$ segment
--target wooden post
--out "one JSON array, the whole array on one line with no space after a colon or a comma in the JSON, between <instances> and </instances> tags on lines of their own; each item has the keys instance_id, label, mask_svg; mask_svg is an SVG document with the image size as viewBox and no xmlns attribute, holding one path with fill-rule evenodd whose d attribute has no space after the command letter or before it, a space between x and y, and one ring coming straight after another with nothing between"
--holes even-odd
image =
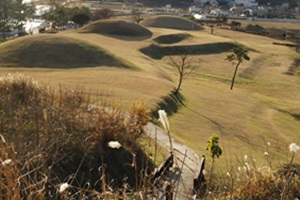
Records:
<instances>
[{"instance_id":1,"label":"wooden post","mask_svg":"<svg viewBox=\"0 0 300 200\"><path fill-rule=\"evenodd\" d=\"M200 191L201 187L203 187L203 185L205 182L206 181L204 175L203 170L204 172L205 166L205 156L202 156L202 157L200 165L200 171L198 177L197 176L194 180L194 191L196 195L198 195Z\"/></svg>"},{"instance_id":2,"label":"wooden post","mask_svg":"<svg viewBox=\"0 0 300 200\"><path fill-rule=\"evenodd\" d=\"M185 159L187 156L187 148L185 151L184 157L182 163L182 165L180 171L180 177L185 163ZM179 178L177 185L175 196L174 200L176 200L179 187L180 180Z\"/></svg>"},{"instance_id":3,"label":"wooden post","mask_svg":"<svg viewBox=\"0 0 300 200\"><path fill-rule=\"evenodd\" d=\"M172 192L173 189L171 184L168 184L166 187L166 200L173 200L173 190Z\"/></svg>"}]
</instances>

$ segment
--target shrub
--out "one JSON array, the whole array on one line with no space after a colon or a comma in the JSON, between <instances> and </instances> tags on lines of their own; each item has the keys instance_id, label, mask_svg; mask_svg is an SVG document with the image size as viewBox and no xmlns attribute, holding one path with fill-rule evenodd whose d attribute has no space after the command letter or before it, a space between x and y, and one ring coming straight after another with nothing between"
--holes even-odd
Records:
<instances>
[{"instance_id":1,"label":"shrub","mask_svg":"<svg viewBox=\"0 0 300 200\"><path fill-rule=\"evenodd\" d=\"M256 24L257 25L248 24L245 29L246 31L251 33L260 34L264 35L267 34L267 33L266 29L261 26Z\"/></svg>"},{"instance_id":2,"label":"shrub","mask_svg":"<svg viewBox=\"0 0 300 200\"><path fill-rule=\"evenodd\" d=\"M122 186L124 177L134 177L127 180L127 185L134 187L138 179L143 178L142 175L135 176L137 170L148 168L145 156L136 143L143 135L143 127L149 120L148 113L144 108L143 104L133 104L132 110L127 114L118 106L106 108L92 104L82 91L65 89L61 88L57 91L41 86L30 78L19 74L0 77L0 129L6 142L10 146L2 147L2 161L11 159L14 167L9 171L2 165L2 173L8 173L3 176L5 180L0 187L0 195L10 198L10 193L12 189L20 191L20 195L27 195L31 192L37 192L53 198L61 195L58 191L60 183L66 183L70 185L67 196L77 195L93 195L98 193L91 190L105 191L106 184L115 179L116 187ZM113 169L103 170L109 161L110 166L120 165L132 162L133 156L128 150L133 151L136 155L137 168L129 167L115 171ZM108 149L107 142L117 139L122 145L122 149L117 151ZM27 176L26 182L20 185L18 181ZM43 198L31 196L34 200ZM29 188L36 188L36 190L27 190ZM111 160L111 156L116 159ZM22 199L18 197L14 199Z\"/></svg>"},{"instance_id":3,"label":"shrub","mask_svg":"<svg viewBox=\"0 0 300 200\"><path fill-rule=\"evenodd\" d=\"M231 29L235 29L234 30L242 28L241 27L241 23L237 21L232 21L230 25L231 25Z\"/></svg>"},{"instance_id":4,"label":"shrub","mask_svg":"<svg viewBox=\"0 0 300 200\"><path fill-rule=\"evenodd\" d=\"M277 168L272 168L272 158L267 151L263 154L267 161L267 165L261 163L257 163L256 159L250 156L245 155L244 158L240 162L240 166L237 167L231 166L231 170L222 174L217 177L218 181L213 182L209 190L204 196L208 199L212 198L215 199L235 199L240 200L249 199L253 200L268 199L279 199L283 200L296 199L300 199L300 164L293 163L295 154L300 153L300 147L293 143L290 146L290 150L292 154L292 157L290 162Z\"/></svg>"}]
</instances>

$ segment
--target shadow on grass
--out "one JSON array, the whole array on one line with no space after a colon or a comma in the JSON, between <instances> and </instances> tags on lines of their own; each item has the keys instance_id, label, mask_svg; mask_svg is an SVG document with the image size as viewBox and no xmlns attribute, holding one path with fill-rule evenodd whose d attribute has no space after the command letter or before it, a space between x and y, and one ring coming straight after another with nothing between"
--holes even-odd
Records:
<instances>
[{"instance_id":1,"label":"shadow on grass","mask_svg":"<svg viewBox=\"0 0 300 200\"><path fill-rule=\"evenodd\" d=\"M298 58L299 59L294 59L294 61L288 69L289 70L285 73L288 75L300 75L300 59Z\"/></svg>"},{"instance_id":2,"label":"shadow on grass","mask_svg":"<svg viewBox=\"0 0 300 200\"><path fill-rule=\"evenodd\" d=\"M166 112L169 116L175 113L177 113L180 107L185 105L184 102L184 98L180 92L178 93L173 92L175 91L171 91L167 96L163 97L161 102L157 103L156 109L152 111L151 115L155 118L158 118L158 110L165 110Z\"/></svg>"},{"instance_id":3,"label":"shadow on grass","mask_svg":"<svg viewBox=\"0 0 300 200\"><path fill-rule=\"evenodd\" d=\"M94 33L103 35L117 39L129 41L140 41L145 40L152 37L152 32L146 28L138 24L121 20L117 20L109 19L107 20L99 20L88 24L77 31L79 33Z\"/></svg>"},{"instance_id":4,"label":"shadow on grass","mask_svg":"<svg viewBox=\"0 0 300 200\"><path fill-rule=\"evenodd\" d=\"M0 49L1 61L0 66L8 67L49 68L61 68L65 69L72 68L94 67L103 66L131 69L136 69L138 68L128 61L118 57L103 48L83 40L75 39L65 36L59 35L61 36L46 34L38 34L36 35L28 36L20 38L0 44Z\"/></svg>"},{"instance_id":5,"label":"shadow on grass","mask_svg":"<svg viewBox=\"0 0 300 200\"><path fill-rule=\"evenodd\" d=\"M202 117L211 123L215 125L222 134L227 134L227 132L225 131L223 126L216 121L190 108L184 104L184 100L185 100L183 96L180 92L176 94L173 89L167 96L163 97L161 102L158 103L156 109L151 112L151 116L155 119L157 119L159 118L158 114L158 110L165 110L168 115L170 116L178 112L178 110L182 107L184 107L189 110L193 112Z\"/></svg>"},{"instance_id":6,"label":"shadow on grass","mask_svg":"<svg viewBox=\"0 0 300 200\"><path fill-rule=\"evenodd\" d=\"M176 34L164 35L160 36L153 39L156 42L162 44L172 44L180 42L190 37L193 37L189 34L185 33L178 33L180 34Z\"/></svg>"},{"instance_id":7,"label":"shadow on grass","mask_svg":"<svg viewBox=\"0 0 300 200\"><path fill-rule=\"evenodd\" d=\"M147 47L140 49L141 52L150 57L153 59L162 59L164 56L179 55L185 54L190 55L199 55L216 54L225 52L229 52L232 49L241 45L234 43L226 42L222 42L220 43L212 43L208 44L192 45L172 46L162 47L153 44L148 47Z\"/></svg>"},{"instance_id":8,"label":"shadow on grass","mask_svg":"<svg viewBox=\"0 0 300 200\"><path fill-rule=\"evenodd\" d=\"M293 118L300 121L300 114L291 114L292 117L295 117Z\"/></svg>"}]
</instances>

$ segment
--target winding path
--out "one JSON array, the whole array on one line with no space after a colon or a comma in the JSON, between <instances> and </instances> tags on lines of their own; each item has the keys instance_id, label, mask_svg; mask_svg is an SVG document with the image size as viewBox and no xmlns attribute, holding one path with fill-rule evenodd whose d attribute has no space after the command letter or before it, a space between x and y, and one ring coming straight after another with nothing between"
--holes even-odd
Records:
<instances>
[{"instance_id":1,"label":"winding path","mask_svg":"<svg viewBox=\"0 0 300 200\"><path fill-rule=\"evenodd\" d=\"M188 199L192 199L193 193L193 180L198 174L200 170L199 159L198 155L191 149L183 144L179 142L174 138L172 136L172 141L174 150L175 158L175 164L173 174L169 176L172 177L172 183L175 188L174 189L173 199L183 200ZM145 130L148 136L154 139L156 139L158 143L168 149L170 148L168 134L158 127L152 123L148 123L145 127ZM165 199L165 188L159 188L160 192L154 196L155 199ZM165 181L170 181L169 179Z\"/></svg>"}]
</instances>

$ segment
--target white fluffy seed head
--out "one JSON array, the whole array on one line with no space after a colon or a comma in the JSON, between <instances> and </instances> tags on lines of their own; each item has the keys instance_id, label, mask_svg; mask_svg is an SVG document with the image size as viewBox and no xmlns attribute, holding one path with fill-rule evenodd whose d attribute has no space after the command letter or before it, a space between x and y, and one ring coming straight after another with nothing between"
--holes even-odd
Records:
<instances>
[{"instance_id":1,"label":"white fluffy seed head","mask_svg":"<svg viewBox=\"0 0 300 200\"><path fill-rule=\"evenodd\" d=\"M112 148L113 149L118 149L122 146L121 145L118 141L111 141L109 142L108 143L108 147Z\"/></svg>"},{"instance_id":2,"label":"white fluffy seed head","mask_svg":"<svg viewBox=\"0 0 300 200\"><path fill-rule=\"evenodd\" d=\"M290 152L296 153L300 152L300 147L295 143L291 143L289 146Z\"/></svg>"},{"instance_id":3,"label":"white fluffy seed head","mask_svg":"<svg viewBox=\"0 0 300 200\"><path fill-rule=\"evenodd\" d=\"M166 113L165 110L160 110L158 111L159 117L159 119L158 119L162 124L166 131L169 131L170 130L168 118Z\"/></svg>"},{"instance_id":4,"label":"white fluffy seed head","mask_svg":"<svg viewBox=\"0 0 300 200\"><path fill-rule=\"evenodd\" d=\"M65 191L70 185L67 183L63 183L60 185L59 192L61 193Z\"/></svg>"}]
</instances>

